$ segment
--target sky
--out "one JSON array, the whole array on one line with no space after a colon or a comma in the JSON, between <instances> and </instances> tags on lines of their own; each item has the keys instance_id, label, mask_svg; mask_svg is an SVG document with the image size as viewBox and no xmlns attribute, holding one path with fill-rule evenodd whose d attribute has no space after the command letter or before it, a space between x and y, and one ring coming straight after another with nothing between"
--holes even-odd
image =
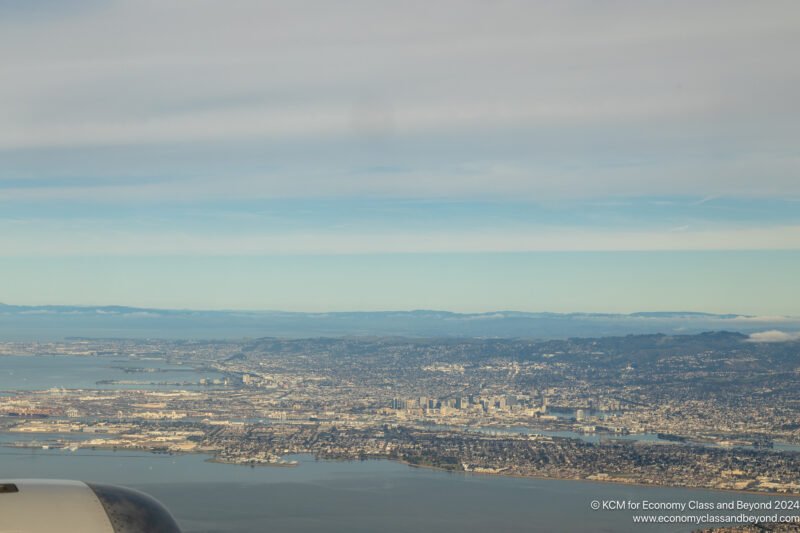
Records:
<instances>
[{"instance_id":1,"label":"sky","mask_svg":"<svg viewBox=\"0 0 800 533\"><path fill-rule=\"evenodd\" d=\"M800 78L794 57L800 46L800 4L794 1L747 2L521 1L360 2L0 0L0 302L18 304L112 304L180 308L316 311L431 308L470 312L496 310L621 312L671 310L800 315Z\"/></svg>"}]
</instances>

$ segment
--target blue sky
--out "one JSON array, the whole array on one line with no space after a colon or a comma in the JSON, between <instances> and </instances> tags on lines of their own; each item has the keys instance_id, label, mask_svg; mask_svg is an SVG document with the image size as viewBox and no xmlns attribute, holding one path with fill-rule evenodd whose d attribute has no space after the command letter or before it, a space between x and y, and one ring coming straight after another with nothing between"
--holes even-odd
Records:
<instances>
[{"instance_id":1,"label":"blue sky","mask_svg":"<svg viewBox=\"0 0 800 533\"><path fill-rule=\"evenodd\" d=\"M421 2L417 5L374 2L317 3L196 1L191 3L78 1L71 3L0 1L0 302L303 310L439 308L460 311L507 309L557 311L689 310L800 315L800 174L800 130L797 125L800 76L790 57L799 46L797 2L668 2Z\"/></svg>"}]
</instances>

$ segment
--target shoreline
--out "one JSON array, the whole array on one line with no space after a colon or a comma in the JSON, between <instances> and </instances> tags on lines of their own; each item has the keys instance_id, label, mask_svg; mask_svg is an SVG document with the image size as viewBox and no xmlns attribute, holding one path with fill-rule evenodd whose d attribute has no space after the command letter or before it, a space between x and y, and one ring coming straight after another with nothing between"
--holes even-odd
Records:
<instances>
[{"instance_id":1,"label":"shoreline","mask_svg":"<svg viewBox=\"0 0 800 533\"><path fill-rule=\"evenodd\" d=\"M319 457L323 461L342 462L380 461L384 460L402 464L411 468L427 469L446 473L475 476L487 476L503 478L530 479L557 481L567 481L600 484L624 485L654 488L663 488L712 491L724 493L757 495L796 499L800 498L800 492L775 492L746 489L732 489L713 487L647 483L636 481L629 482L614 480L604 480L569 477L559 477L493 472L477 472L461 470L453 470L427 464L415 464L402 459L387 457L349 458L329 458ZM235 466L256 467L297 467L302 465L303 460L293 464L287 463L239 463L220 460L210 451L180 451L164 452L150 449L114 446L93 445L81 448L92 450L117 451L137 451L155 455L208 455L206 462ZM36 446L15 446L10 443L0 443L0 447L18 449L41 449ZM301 452L293 455L307 455L315 457L311 452ZM51 448L51 450L69 450L65 448Z\"/></svg>"},{"instance_id":2,"label":"shoreline","mask_svg":"<svg viewBox=\"0 0 800 533\"><path fill-rule=\"evenodd\" d=\"M774 496L793 499L800 499L800 492L790 493L773 492L742 489L729 489L713 487L693 486L665 484L655 484L639 482L627 482L612 480L607 481L594 479L567 477L555 477L536 475L512 474L485 472L475 472L460 470L450 470L432 465L423 465L415 464L399 459L384 458L414 468L427 469L449 473L474 476L480 476L503 477L519 479L531 479L557 481L568 481L601 484L625 485L654 488L666 488L692 490L715 491L715 492L747 494L765 496Z\"/></svg>"}]
</instances>

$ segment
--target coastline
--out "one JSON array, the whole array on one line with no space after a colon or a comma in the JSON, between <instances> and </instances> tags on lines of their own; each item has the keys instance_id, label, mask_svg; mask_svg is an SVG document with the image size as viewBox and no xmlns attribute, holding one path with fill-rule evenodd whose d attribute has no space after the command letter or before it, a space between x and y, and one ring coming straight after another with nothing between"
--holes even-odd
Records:
<instances>
[{"instance_id":1,"label":"coastline","mask_svg":"<svg viewBox=\"0 0 800 533\"><path fill-rule=\"evenodd\" d=\"M397 458L376 456L362 459L358 458L318 458L327 461L355 462L364 461L390 461L405 465L412 468L427 469L452 474L475 476L484 476L557 481L568 481L606 485L634 486L654 488L663 488L712 491L722 493L743 494L778 497L792 499L800 499L800 492L791 492L763 491L747 489L732 489L704 486L695 486L668 484L648 483L637 481L604 480L572 477L557 477L537 475L494 472L479 472L449 469L429 464L418 464ZM143 452L155 455L207 455L205 462L235 466L256 467L275 467L284 468L301 466L303 461L299 461L295 463L264 463L234 462L222 460L208 450L174 451L167 452L144 448L96 445L83 447L90 450L119 451L134 451ZM29 449L36 450L38 446L15 446L11 443L0 443L0 447L6 448ZM308 455L314 457L314 453L298 451L297 455Z\"/></svg>"},{"instance_id":2,"label":"coastline","mask_svg":"<svg viewBox=\"0 0 800 533\"><path fill-rule=\"evenodd\" d=\"M584 482L607 485L609 484L625 486L627 485L654 488L665 488L695 490L705 490L726 493L784 497L792 499L800 499L800 492L790 493L773 492L741 489L729 489L714 487L680 485L666 484L657 484L638 482L627 482L615 480L604 480L569 477L555 477L536 475L513 474L484 472L475 472L460 470L451 470L431 465L414 464L400 459L387 458L386 460L394 461L414 468L427 469L462 475L479 476L504 477L522 479L530 479Z\"/></svg>"}]
</instances>

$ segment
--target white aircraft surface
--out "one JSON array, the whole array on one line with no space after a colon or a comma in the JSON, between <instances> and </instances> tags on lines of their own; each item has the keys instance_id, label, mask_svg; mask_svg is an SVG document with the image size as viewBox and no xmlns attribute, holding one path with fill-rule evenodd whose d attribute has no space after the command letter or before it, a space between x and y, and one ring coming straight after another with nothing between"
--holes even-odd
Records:
<instances>
[{"instance_id":1,"label":"white aircraft surface","mask_svg":"<svg viewBox=\"0 0 800 533\"><path fill-rule=\"evenodd\" d=\"M19 480L0 480L0 533L181 533L177 523L164 506L152 497L136 490L118 486L67 480L45 480L23 479Z\"/></svg>"}]
</instances>

